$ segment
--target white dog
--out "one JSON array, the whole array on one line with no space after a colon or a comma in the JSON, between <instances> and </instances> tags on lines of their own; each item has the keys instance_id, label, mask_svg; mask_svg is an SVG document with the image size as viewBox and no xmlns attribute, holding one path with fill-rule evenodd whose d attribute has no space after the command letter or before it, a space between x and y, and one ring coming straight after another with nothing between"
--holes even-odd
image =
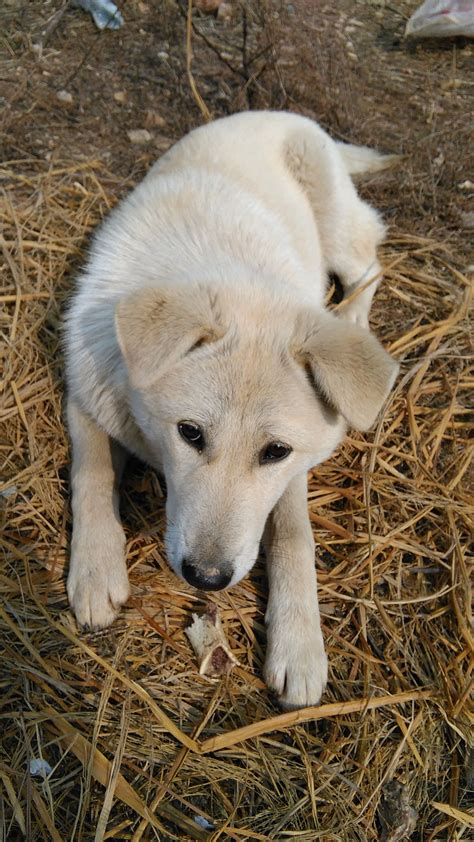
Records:
<instances>
[{"instance_id":1,"label":"white dog","mask_svg":"<svg viewBox=\"0 0 474 842\"><path fill-rule=\"evenodd\" d=\"M254 112L227 117L193 131L169 151L99 230L67 319L68 416L73 450L72 480L74 524L67 593L79 623L98 629L111 623L129 594L124 535L119 516L118 485L127 450L164 473L167 485L167 554L173 570L198 589L217 590L234 585L254 566L262 536L265 543L270 591L266 618L268 633L265 678L287 707L318 703L328 675L318 607L313 538L307 511L307 471L330 456L350 426L363 431L372 425L393 383L398 367L368 330L368 315L380 268L375 254L385 230L376 212L358 197L349 174L383 167L382 157L373 151L336 143L313 121L293 114ZM339 319L324 308L328 272L337 273L350 300Z\"/></svg>"}]
</instances>

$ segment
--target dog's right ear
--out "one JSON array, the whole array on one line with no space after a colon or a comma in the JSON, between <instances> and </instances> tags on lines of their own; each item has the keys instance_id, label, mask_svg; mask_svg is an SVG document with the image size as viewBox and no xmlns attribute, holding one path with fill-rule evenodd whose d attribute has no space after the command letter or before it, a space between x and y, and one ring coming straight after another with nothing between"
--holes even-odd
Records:
<instances>
[{"instance_id":1,"label":"dog's right ear","mask_svg":"<svg viewBox=\"0 0 474 842\"><path fill-rule=\"evenodd\" d=\"M216 294L206 286L197 286L183 288L174 286L145 289L127 296L119 301L115 313L115 322L117 339L125 361L132 386L137 389L145 389L195 346L214 341L225 334Z\"/></svg>"}]
</instances>

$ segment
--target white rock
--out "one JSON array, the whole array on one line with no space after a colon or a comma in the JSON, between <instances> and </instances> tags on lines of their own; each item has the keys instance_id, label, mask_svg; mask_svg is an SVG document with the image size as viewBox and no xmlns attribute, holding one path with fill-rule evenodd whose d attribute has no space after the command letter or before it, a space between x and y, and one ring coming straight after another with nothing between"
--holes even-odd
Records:
<instances>
[{"instance_id":1,"label":"white rock","mask_svg":"<svg viewBox=\"0 0 474 842\"><path fill-rule=\"evenodd\" d=\"M131 143L139 145L144 145L148 143L153 139L153 135L146 129L135 129L127 131L127 135Z\"/></svg>"},{"instance_id":2,"label":"white rock","mask_svg":"<svg viewBox=\"0 0 474 842\"><path fill-rule=\"evenodd\" d=\"M72 94L69 92L65 90L59 90L56 95L58 100L66 104L72 104L73 100Z\"/></svg>"}]
</instances>

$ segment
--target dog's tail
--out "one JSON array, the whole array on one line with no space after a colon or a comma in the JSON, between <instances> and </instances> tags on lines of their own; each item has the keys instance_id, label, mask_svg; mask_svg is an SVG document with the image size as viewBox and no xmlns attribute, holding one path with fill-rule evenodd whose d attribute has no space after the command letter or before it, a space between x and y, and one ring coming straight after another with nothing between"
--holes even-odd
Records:
<instances>
[{"instance_id":1,"label":"dog's tail","mask_svg":"<svg viewBox=\"0 0 474 842\"><path fill-rule=\"evenodd\" d=\"M350 175L360 175L366 173L376 172L388 168L400 160L402 156L394 154L385 155L365 146L357 146L341 142L337 142L337 146L347 170Z\"/></svg>"}]
</instances>

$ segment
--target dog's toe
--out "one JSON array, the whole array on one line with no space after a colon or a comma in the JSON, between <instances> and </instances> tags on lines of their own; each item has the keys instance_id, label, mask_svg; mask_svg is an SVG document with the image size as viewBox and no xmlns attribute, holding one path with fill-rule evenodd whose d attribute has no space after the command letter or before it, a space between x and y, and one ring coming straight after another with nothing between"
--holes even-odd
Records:
<instances>
[{"instance_id":1,"label":"dog's toe","mask_svg":"<svg viewBox=\"0 0 474 842\"><path fill-rule=\"evenodd\" d=\"M312 668L305 674L288 672L284 690L279 696L279 703L283 709L288 710L315 705L319 704L327 682L327 667L326 658L324 664L315 661Z\"/></svg>"},{"instance_id":2,"label":"dog's toe","mask_svg":"<svg viewBox=\"0 0 474 842\"><path fill-rule=\"evenodd\" d=\"M122 605L127 601L129 594L128 584L114 585L111 590L106 586L102 588L103 583L96 583L96 587L92 587L86 582L78 585L70 599L78 625L95 630L107 627L113 623Z\"/></svg>"}]
</instances>

